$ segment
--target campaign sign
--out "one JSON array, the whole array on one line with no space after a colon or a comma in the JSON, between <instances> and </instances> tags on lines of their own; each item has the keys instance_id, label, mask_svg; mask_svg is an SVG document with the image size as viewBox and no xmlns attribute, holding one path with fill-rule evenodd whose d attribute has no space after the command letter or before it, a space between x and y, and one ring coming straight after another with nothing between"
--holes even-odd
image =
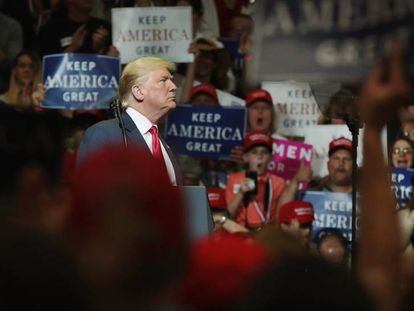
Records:
<instances>
[{"instance_id":1,"label":"campaign sign","mask_svg":"<svg viewBox=\"0 0 414 311\"><path fill-rule=\"evenodd\" d=\"M224 107L245 107L245 103L244 99L237 97L227 92L217 89L216 90L220 105Z\"/></svg>"},{"instance_id":2,"label":"campaign sign","mask_svg":"<svg viewBox=\"0 0 414 311\"><path fill-rule=\"evenodd\" d=\"M269 171L274 174L288 180L292 179L296 173L299 167L302 160L306 166L311 166L312 154L312 145L307 144L298 142L281 139L273 139L273 160L269 164ZM301 185L299 189L304 189L305 185Z\"/></svg>"},{"instance_id":3,"label":"campaign sign","mask_svg":"<svg viewBox=\"0 0 414 311\"><path fill-rule=\"evenodd\" d=\"M99 55L72 53L59 54L47 55L43 57L43 82L45 89L45 100L41 103L41 107L47 108L66 109L109 109L109 100L116 95L120 73L120 65L119 58Z\"/></svg>"},{"instance_id":4,"label":"campaign sign","mask_svg":"<svg viewBox=\"0 0 414 311\"><path fill-rule=\"evenodd\" d=\"M277 122L278 126L277 133L286 136L303 136L309 126L316 125L320 115L320 111L317 104L309 83L292 81L270 82L264 81L261 86L268 91L272 95L275 111L278 119Z\"/></svg>"},{"instance_id":5,"label":"campaign sign","mask_svg":"<svg viewBox=\"0 0 414 311\"><path fill-rule=\"evenodd\" d=\"M169 115L166 124L166 139L174 146L175 152L197 158L208 159L228 159L232 148L238 145L242 145L246 127L246 110L241 108L207 107L187 105L178 105Z\"/></svg>"},{"instance_id":6,"label":"campaign sign","mask_svg":"<svg viewBox=\"0 0 414 311\"><path fill-rule=\"evenodd\" d=\"M315 220L313 223L313 238L320 229L327 228L336 228L341 230L346 238L351 242L352 234L352 198L351 194L343 193L308 191L304 194L302 200L311 202L313 204L315 215ZM358 229L359 225L358 222L359 218L357 216L356 228Z\"/></svg>"},{"instance_id":7,"label":"campaign sign","mask_svg":"<svg viewBox=\"0 0 414 311\"><path fill-rule=\"evenodd\" d=\"M266 80L275 81L290 78L305 81L344 81L352 83L359 82L365 78L372 65L379 59L384 59L390 53L393 43L397 41L408 47L404 68L413 73L413 60L414 8L412 0L348 0L344 1L300 0L263 0L255 2L254 13L255 29L252 56L254 81L261 81Z\"/></svg>"},{"instance_id":8,"label":"campaign sign","mask_svg":"<svg viewBox=\"0 0 414 311\"><path fill-rule=\"evenodd\" d=\"M176 62L193 62L193 54L189 53L188 49L192 39L192 20L191 7L132 7L130 8L112 8L112 38L113 44L120 50L121 62L124 64L142 56L156 56Z\"/></svg>"},{"instance_id":9,"label":"campaign sign","mask_svg":"<svg viewBox=\"0 0 414 311\"><path fill-rule=\"evenodd\" d=\"M412 195L412 178L414 174L414 169L393 168L391 176L391 181L392 185L391 188L400 206L400 207L404 207L408 205L411 199Z\"/></svg>"}]
</instances>

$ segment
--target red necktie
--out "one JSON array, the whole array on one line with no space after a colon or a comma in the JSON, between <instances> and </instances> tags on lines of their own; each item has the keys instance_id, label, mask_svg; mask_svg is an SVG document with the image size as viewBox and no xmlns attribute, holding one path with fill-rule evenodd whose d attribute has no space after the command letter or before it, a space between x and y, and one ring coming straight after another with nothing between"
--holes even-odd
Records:
<instances>
[{"instance_id":1,"label":"red necktie","mask_svg":"<svg viewBox=\"0 0 414 311\"><path fill-rule=\"evenodd\" d=\"M152 152L154 157L164 162L164 160L160 143L158 135L157 127L156 126L152 126L149 130L152 136Z\"/></svg>"}]
</instances>

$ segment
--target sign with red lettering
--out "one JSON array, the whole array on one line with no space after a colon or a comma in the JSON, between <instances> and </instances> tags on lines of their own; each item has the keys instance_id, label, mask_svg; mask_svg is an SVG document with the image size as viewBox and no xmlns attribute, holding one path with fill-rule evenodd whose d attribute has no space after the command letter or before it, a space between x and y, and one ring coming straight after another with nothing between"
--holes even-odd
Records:
<instances>
[{"instance_id":1,"label":"sign with red lettering","mask_svg":"<svg viewBox=\"0 0 414 311\"><path fill-rule=\"evenodd\" d=\"M320 111L317 104L309 83L303 83L292 81L283 81L279 82L262 82L262 88L266 89L272 96L277 118L277 122L278 126L277 133L286 136L304 136L307 127L316 125L320 115Z\"/></svg>"},{"instance_id":2,"label":"sign with red lettering","mask_svg":"<svg viewBox=\"0 0 414 311\"><path fill-rule=\"evenodd\" d=\"M302 160L306 166L311 166L312 154L312 145L307 144L298 142L281 139L273 139L273 161L269 163L269 171L274 174L288 180L292 179L300 165ZM306 188L306 185L301 185L301 189Z\"/></svg>"},{"instance_id":3,"label":"sign with red lettering","mask_svg":"<svg viewBox=\"0 0 414 311\"><path fill-rule=\"evenodd\" d=\"M112 9L112 38L113 44L117 47L120 52L120 57L123 64L127 63L141 56L154 56L163 58L175 62L193 62L193 54L188 53L188 48L192 40L192 20L191 7L133 7L131 8L116 8Z\"/></svg>"}]
</instances>

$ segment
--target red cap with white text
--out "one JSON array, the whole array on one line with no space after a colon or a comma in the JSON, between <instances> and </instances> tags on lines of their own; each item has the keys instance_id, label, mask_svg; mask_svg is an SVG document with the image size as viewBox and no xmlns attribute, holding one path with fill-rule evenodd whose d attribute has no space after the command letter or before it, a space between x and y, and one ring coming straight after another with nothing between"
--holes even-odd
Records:
<instances>
[{"instance_id":1,"label":"red cap with white text","mask_svg":"<svg viewBox=\"0 0 414 311\"><path fill-rule=\"evenodd\" d=\"M246 152L252 148L258 145L262 145L268 148L272 151L272 144L273 140L270 134L267 133L263 131L251 131L246 134L244 141L244 151Z\"/></svg>"},{"instance_id":2,"label":"red cap with white text","mask_svg":"<svg viewBox=\"0 0 414 311\"><path fill-rule=\"evenodd\" d=\"M295 218L300 224L311 222L315 219L314 216L314 211L313 206L310 202L304 201L295 201L291 202L288 202L279 207L278 220L279 223L286 223L290 224Z\"/></svg>"},{"instance_id":3,"label":"red cap with white text","mask_svg":"<svg viewBox=\"0 0 414 311\"><path fill-rule=\"evenodd\" d=\"M330 156L336 151L340 149L344 149L347 150L352 153L352 141L344 137L339 137L339 138L332 140L329 145L329 150L328 155Z\"/></svg>"},{"instance_id":4,"label":"red cap with white text","mask_svg":"<svg viewBox=\"0 0 414 311\"><path fill-rule=\"evenodd\" d=\"M266 101L268 104L273 105L273 100L269 92L263 89L256 89L251 91L247 94L245 102L246 102L246 106L249 106L255 102L259 100Z\"/></svg>"},{"instance_id":5,"label":"red cap with white text","mask_svg":"<svg viewBox=\"0 0 414 311\"><path fill-rule=\"evenodd\" d=\"M211 208L224 209L226 209L227 206L225 197L225 193L224 189L216 187L209 187L208 189L207 187L208 199Z\"/></svg>"}]
</instances>

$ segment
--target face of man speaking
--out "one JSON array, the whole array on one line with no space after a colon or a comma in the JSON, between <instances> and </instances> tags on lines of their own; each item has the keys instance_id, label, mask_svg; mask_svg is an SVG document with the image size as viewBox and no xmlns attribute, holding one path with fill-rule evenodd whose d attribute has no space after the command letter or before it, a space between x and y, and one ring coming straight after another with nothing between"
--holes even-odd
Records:
<instances>
[{"instance_id":1,"label":"face of man speaking","mask_svg":"<svg viewBox=\"0 0 414 311\"><path fill-rule=\"evenodd\" d=\"M142 95L142 102L144 110L144 113L149 120L153 123L155 123L163 117L172 109L176 108L176 87L172 80L173 78L172 74L165 68L158 68L160 69L155 69L149 72L146 80L140 87L140 91Z\"/></svg>"},{"instance_id":2,"label":"face of man speaking","mask_svg":"<svg viewBox=\"0 0 414 311\"><path fill-rule=\"evenodd\" d=\"M339 149L332 154L329 159L328 164L329 177L331 185L340 187L351 186L352 170L352 158L351 153L347 150L343 149Z\"/></svg>"}]
</instances>

